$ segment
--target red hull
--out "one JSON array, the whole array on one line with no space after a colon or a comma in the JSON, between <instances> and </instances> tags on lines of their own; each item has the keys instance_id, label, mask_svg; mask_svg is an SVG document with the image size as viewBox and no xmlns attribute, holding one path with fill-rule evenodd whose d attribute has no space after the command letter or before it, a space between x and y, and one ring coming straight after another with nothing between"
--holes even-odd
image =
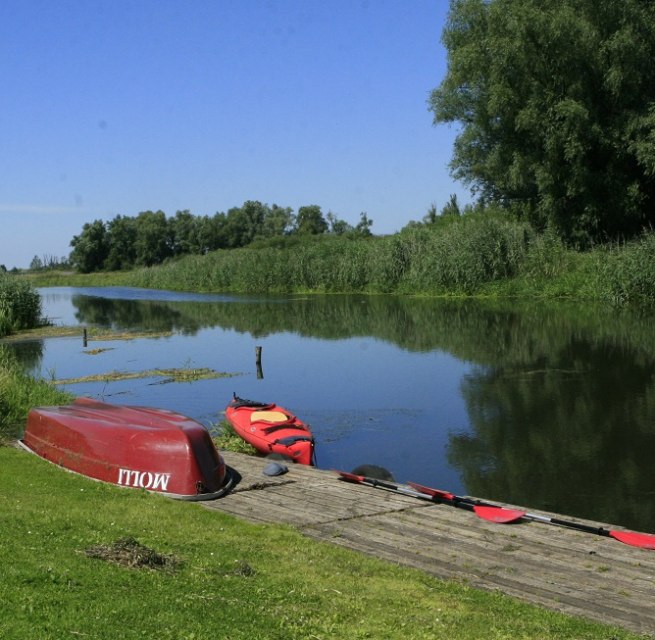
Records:
<instances>
[{"instance_id":1,"label":"red hull","mask_svg":"<svg viewBox=\"0 0 655 640\"><path fill-rule=\"evenodd\" d=\"M193 500L211 499L225 493L229 486L229 479L224 462L205 427L196 421L176 413L160 409L112 405L80 397L70 405L34 408L29 413L25 433L21 443L23 447L45 459L70 470L95 479L117 485L145 489L172 497Z\"/></svg>"},{"instance_id":2,"label":"red hull","mask_svg":"<svg viewBox=\"0 0 655 640\"><path fill-rule=\"evenodd\" d=\"M300 464L312 465L314 456L314 439L308 426L284 408L274 404L262 404L235 397L226 408L226 418L231 425L238 434L261 453L266 454L276 453L283 455Z\"/></svg>"}]
</instances>

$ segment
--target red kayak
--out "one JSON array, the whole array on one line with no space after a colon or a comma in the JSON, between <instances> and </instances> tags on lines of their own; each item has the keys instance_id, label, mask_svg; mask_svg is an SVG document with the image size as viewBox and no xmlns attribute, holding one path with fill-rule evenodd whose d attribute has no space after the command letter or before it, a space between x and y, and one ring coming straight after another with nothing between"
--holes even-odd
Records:
<instances>
[{"instance_id":1,"label":"red kayak","mask_svg":"<svg viewBox=\"0 0 655 640\"><path fill-rule=\"evenodd\" d=\"M98 480L121 486L145 489L171 497L190 500L203 500L218 497L227 491L231 482L224 463L204 425L184 416L167 410L141 407L112 405L86 398L79 398L69 405L33 408L29 413L25 433L20 443L23 448L67 469Z\"/></svg>"},{"instance_id":2,"label":"red kayak","mask_svg":"<svg viewBox=\"0 0 655 640\"><path fill-rule=\"evenodd\" d=\"M274 453L283 455L300 464L312 465L314 457L314 439L308 425L304 423L285 409L275 404L267 404L239 398L235 395L233 399L226 408L226 418L237 434L261 453L266 454Z\"/></svg>"}]
</instances>

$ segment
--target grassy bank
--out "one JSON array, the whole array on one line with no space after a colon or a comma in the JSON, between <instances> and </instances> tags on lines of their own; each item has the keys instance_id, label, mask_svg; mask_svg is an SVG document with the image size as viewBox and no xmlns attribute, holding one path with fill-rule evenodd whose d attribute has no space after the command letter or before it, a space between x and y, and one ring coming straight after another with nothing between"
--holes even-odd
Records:
<instances>
[{"instance_id":1,"label":"grassy bank","mask_svg":"<svg viewBox=\"0 0 655 640\"><path fill-rule=\"evenodd\" d=\"M13 447L0 446L0 519L3 531L0 559L4 572L0 587L0 638L13 640L91 637L97 640L150 638L189 639L386 638L411 639L568 638L638 638L634 634L543 610L495 593L483 592L359 555L332 545L310 541L286 526L255 526L199 506L99 483L71 474ZM66 402L71 397L24 375L6 351L0 350L0 417L4 426L23 424L30 406Z\"/></svg>"},{"instance_id":2,"label":"grassy bank","mask_svg":"<svg viewBox=\"0 0 655 640\"><path fill-rule=\"evenodd\" d=\"M655 302L655 234L650 233L628 244L599 247L582 253L568 248L552 233L538 234L527 224L488 214L441 218L436 224L411 228L391 236L363 238L332 236L289 237L256 243L244 249L218 251L204 256L190 256L155 267L134 270L130 272L77 275L49 273L28 275L34 285L124 285L148 288L205 292L266 293L316 292L325 293L385 293L414 295L512 297L549 299L560 298L602 301L614 304L650 304Z\"/></svg>"},{"instance_id":3,"label":"grassy bank","mask_svg":"<svg viewBox=\"0 0 655 640\"><path fill-rule=\"evenodd\" d=\"M69 394L61 392L45 381L36 381L21 371L12 355L7 349L0 346L0 445L16 432L24 424L29 409L35 406L46 405L52 405L67 402L73 397Z\"/></svg>"},{"instance_id":4,"label":"grassy bank","mask_svg":"<svg viewBox=\"0 0 655 640\"><path fill-rule=\"evenodd\" d=\"M28 282L7 276L0 272L0 338L18 330L31 328L37 325L40 320L41 312L41 305L40 298Z\"/></svg>"},{"instance_id":5,"label":"grassy bank","mask_svg":"<svg viewBox=\"0 0 655 640\"><path fill-rule=\"evenodd\" d=\"M400 639L551 638L634 638L638 636L529 606L498 594L479 591L458 583L442 581L327 544L310 541L288 527L252 525L193 504L102 484L65 472L25 452L0 447L0 518L4 524L0 557L4 572L0 587L0 637L9 640L91 637L97 640L150 638L181 639L396 638Z\"/></svg>"}]
</instances>

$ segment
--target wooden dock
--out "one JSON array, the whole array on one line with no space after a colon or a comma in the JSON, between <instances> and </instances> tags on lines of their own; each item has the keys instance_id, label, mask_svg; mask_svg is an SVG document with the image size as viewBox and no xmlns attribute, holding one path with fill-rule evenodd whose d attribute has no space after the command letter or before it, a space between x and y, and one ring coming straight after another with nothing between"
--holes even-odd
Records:
<instances>
[{"instance_id":1,"label":"wooden dock","mask_svg":"<svg viewBox=\"0 0 655 640\"><path fill-rule=\"evenodd\" d=\"M459 580L471 586L497 591L555 610L647 634L655 634L655 552L625 545L613 539L552 525L533 522L501 525L482 520L470 512L370 487L339 481L335 473L292 464L287 474L271 478L262 474L268 460L225 451L224 458L236 477L235 486L229 494L217 500L201 503L204 507L228 513L252 522L289 524L307 536L340 545L396 563L417 568L438 577Z\"/></svg>"}]
</instances>

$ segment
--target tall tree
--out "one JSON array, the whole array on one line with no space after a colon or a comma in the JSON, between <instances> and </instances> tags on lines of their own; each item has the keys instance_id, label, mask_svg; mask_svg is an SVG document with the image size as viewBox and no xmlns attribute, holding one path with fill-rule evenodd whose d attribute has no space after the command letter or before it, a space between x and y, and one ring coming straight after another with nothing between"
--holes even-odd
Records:
<instances>
[{"instance_id":1,"label":"tall tree","mask_svg":"<svg viewBox=\"0 0 655 640\"><path fill-rule=\"evenodd\" d=\"M360 212L360 220L357 224L354 229L355 234L360 236L367 237L371 236L373 234L370 230L373 224L373 220L369 218L366 212Z\"/></svg>"},{"instance_id":2,"label":"tall tree","mask_svg":"<svg viewBox=\"0 0 655 640\"><path fill-rule=\"evenodd\" d=\"M336 235L343 235L349 233L353 231L353 227L346 221L338 218L334 213L330 211L326 216L329 227L329 233Z\"/></svg>"},{"instance_id":3,"label":"tall tree","mask_svg":"<svg viewBox=\"0 0 655 640\"><path fill-rule=\"evenodd\" d=\"M96 220L93 222L84 224L81 234L73 237L70 243L72 250L70 256L71 263L82 273L88 273L101 270L105 267L105 262L108 252L108 248L105 223L101 220Z\"/></svg>"},{"instance_id":4,"label":"tall tree","mask_svg":"<svg viewBox=\"0 0 655 640\"><path fill-rule=\"evenodd\" d=\"M655 64L655 3L645 0L452 0L443 40L448 52L448 70L442 84L431 93L430 106L436 123L457 121L461 126L451 163L453 176L464 181L484 200L491 200L515 207L540 226L553 225L565 238L578 243L633 234L655 221Z\"/></svg>"},{"instance_id":5,"label":"tall tree","mask_svg":"<svg viewBox=\"0 0 655 640\"><path fill-rule=\"evenodd\" d=\"M296 233L303 235L316 235L324 233L328 230L328 224L323 216L320 205L307 205L299 208L296 220Z\"/></svg>"},{"instance_id":6,"label":"tall tree","mask_svg":"<svg viewBox=\"0 0 655 640\"><path fill-rule=\"evenodd\" d=\"M159 264L172 255L172 246L170 228L165 213L160 210L156 212L148 211L139 213L136 219L136 237L135 241L136 263L142 266L150 266Z\"/></svg>"},{"instance_id":7,"label":"tall tree","mask_svg":"<svg viewBox=\"0 0 655 640\"><path fill-rule=\"evenodd\" d=\"M105 263L106 268L110 271L131 269L134 265L136 260L136 249L135 245L136 235L136 223L134 218L118 215L107 223L107 232L108 254Z\"/></svg>"},{"instance_id":8,"label":"tall tree","mask_svg":"<svg viewBox=\"0 0 655 640\"><path fill-rule=\"evenodd\" d=\"M283 207L273 204L271 207L267 207L260 231L261 235L265 237L277 237L287 235L293 227L295 219L291 207Z\"/></svg>"},{"instance_id":9,"label":"tall tree","mask_svg":"<svg viewBox=\"0 0 655 640\"><path fill-rule=\"evenodd\" d=\"M193 254L201 253L200 242L200 233L201 219L197 218L188 210L178 210L173 218L169 222L171 231L172 249L174 255Z\"/></svg>"}]
</instances>

